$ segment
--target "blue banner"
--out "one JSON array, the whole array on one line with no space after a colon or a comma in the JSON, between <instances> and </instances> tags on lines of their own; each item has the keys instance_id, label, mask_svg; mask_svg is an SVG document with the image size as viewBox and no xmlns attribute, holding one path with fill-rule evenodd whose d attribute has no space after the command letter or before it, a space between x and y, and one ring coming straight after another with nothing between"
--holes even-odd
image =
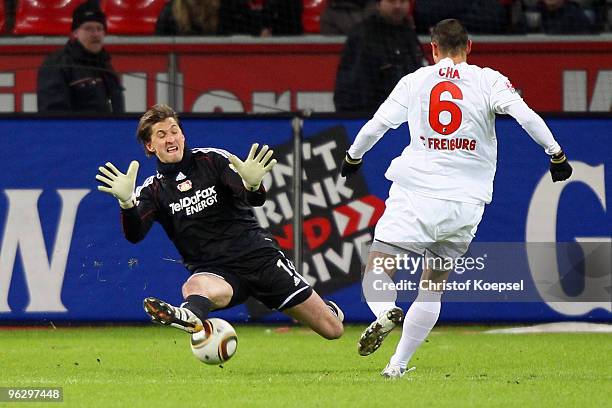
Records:
<instances>
[{"instance_id":1,"label":"blue banner","mask_svg":"<svg viewBox=\"0 0 612 408\"><path fill-rule=\"evenodd\" d=\"M154 227L144 241L134 246L123 238L116 200L96 190L96 168L108 161L125 170L132 159L141 161L138 183L156 172L154 159L147 159L135 139L136 119L4 119L0 124L4 136L3 165L0 175L0 321L70 320L93 321L146 321L141 299L151 295L176 303L181 303L180 287L188 276L177 253L159 225ZM570 183L551 183L548 171L548 158L515 121L503 118L497 121L498 165L492 204L488 205L476 236L476 242L587 242L591 240L609 242L612 230L607 205L610 201L610 135L612 119L550 119L546 121L571 160L575 171ZM304 275L320 293L339 302L349 321L371 321L371 313L362 299L359 278L363 244L372 237L376 220L380 217L390 184L383 175L391 160L399 154L410 139L406 125L388 133L367 155L359 177L347 184L338 179L337 163L365 120L309 119L304 123L304 232ZM291 255L292 210L285 205L291 202L290 177L292 128L289 119L242 118L238 119L187 119L182 122L189 147L219 147L244 157L253 141L274 146L279 160L278 170L264 181L270 192L266 208L255 210L259 221L274 232L287 255ZM555 302L535 301L526 303L454 302L443 304L441 321L492 321L611 320L610 302ZM252 302L215 314L233 321L284 319L279 313L270 313ZM517 260L518 276L533 276L540 265ZM584 266L585 276L593 275L592 266ZM503 273L513 273L506 264Z\"/></svg>"}]
</instances>

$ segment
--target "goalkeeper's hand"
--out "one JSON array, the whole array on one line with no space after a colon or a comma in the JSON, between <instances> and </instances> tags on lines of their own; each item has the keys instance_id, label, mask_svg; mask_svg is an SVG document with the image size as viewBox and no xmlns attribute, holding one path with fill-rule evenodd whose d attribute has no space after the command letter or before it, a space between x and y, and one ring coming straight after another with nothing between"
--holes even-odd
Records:
<instances>
[{"instance_id":1,"label":"goalkeeper's hand","mask_svg":"<svg viewBox=\"0 0 612 408\"><path fill-rule=\"evenodd\" d=\"M341 170L341 176L345 177L349 177L358 171L362 164L362 159L353 159L347 152L345 157L342 163Z\"/></svg>"},{"instance_id":2,"label":"goalkeeper's hand","mask_svg":"<svg viewBox=\"0 0 612 408\"><path fill-rule=\"evenodd\" d=\"M139 168L139 163L136 161L132 161L129 166L127 174L121 173L112 163L108 162L103 166L98 168L99 172L95 178L103 184L98 186L98 190L112 195L119 200L120 208L127 209L131 208L135 205L133 197L137 173Z\"/></svg>"},{"instance_id":3,"label":"goalkeeper's hand","mask_svg":"<svg viewBox=\"0 0 612 408\"><path fill-rule=\"evenodd\" d=\"M272 169L277 162L277 159L271 159L274 151L269 149L267 145L263 146L257 155L256 154L259 145L256 143L251 146L250 151L245 161L240 160L239 158L233 155L230 155L229 160L233 168L240 176L246 189L250 191L254 191L258 190L265 175L267 173Z\"/></svg>"},{"instance_id":4,"label":"goalkeeper's hand","mask_svg":"<svg viewBox=\"0 0 612 408\"><path fill-rule=\"evenodd\" d=\"M556 154L551 156L550 162L550 171L553 182L562 181L567 180L572 174L573 170L566 157L562 150Z\"/></svg>"}]
</instances>

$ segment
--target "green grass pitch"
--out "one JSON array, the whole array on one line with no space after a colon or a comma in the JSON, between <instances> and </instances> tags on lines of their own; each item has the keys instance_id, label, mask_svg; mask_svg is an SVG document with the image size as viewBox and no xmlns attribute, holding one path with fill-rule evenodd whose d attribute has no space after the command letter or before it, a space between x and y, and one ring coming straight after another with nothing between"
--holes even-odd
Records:
<instances>
[{"instance_id":1,"label":"green grass pitch","mask_svg":"<svg viewBox=\"0 0 612 408\"><path fill-rule=\"evenodd\" d=\"M202 364L191 355L186 334L174 329L157 326L0 330L0 387L63 386L65 402L52 404L26 403L18 406L133 407L352 407L459 407L463 406L552 407L612 407L612 336L608 334L537 334L515 335L485 334L482 327L444 327L435 329L410 363L418 368L400 380L385 380L379 376L400 337L397 328L376 353L368 357L358 356L355 345L363 326L348 326L342 340L328 341L301 327L293 327L286 331L270 326L237 326L239 342L237 354L222 368Z\"/></svg>"}]
</instances>

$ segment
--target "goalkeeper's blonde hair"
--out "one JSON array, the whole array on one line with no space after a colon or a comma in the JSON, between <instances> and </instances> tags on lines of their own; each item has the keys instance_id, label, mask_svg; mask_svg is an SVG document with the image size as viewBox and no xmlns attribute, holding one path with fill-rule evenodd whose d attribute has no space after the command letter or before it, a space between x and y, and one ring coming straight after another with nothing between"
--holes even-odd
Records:
<instances>
[{"instance_id":1,"label":"goalkeeper's blonde hair","mask_svg":"<svg viewBox=\"0 0 612 408\"><path fill-rule=\"evenodd\" d=\"M178 115L171 107L165 104L156 104L144 113L140 118L136 134L137 139L143 146L146 155L151 156L154 154L145 147L151 140L151 132L152 128L155 124L163 121L169 118L174 118L180 128L181 127Z\"/></svg>"}]
</instances>

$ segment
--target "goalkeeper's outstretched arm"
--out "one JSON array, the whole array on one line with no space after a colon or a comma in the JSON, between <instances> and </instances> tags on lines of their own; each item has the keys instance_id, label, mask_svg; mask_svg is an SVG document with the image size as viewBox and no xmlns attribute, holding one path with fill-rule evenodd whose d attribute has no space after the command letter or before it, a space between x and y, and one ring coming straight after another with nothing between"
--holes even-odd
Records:
<instances>
[{"instance_id":1,"label":"goalkeeper's outstretched arm","mask_svg":"<svg viewBox=\"0 0 612 408\"><path fill-rule=\"evenodd\" d=\"M277 160L272 158L273 152L266 144L257 152L259 145L256 143L251 146L250 152L244 161L233 155L229 157L230 164L222 176L222 181L233 190L235 194L243 199L252 206L262 206L265 202L266 192L262 182L265 175L270 172L277 162Z\"/></svg>"},{"instance_id":2,"label":"goalkeeper's outstretched arm","mask_svg":"<svg viewBox=\"0 0 612 408\"><path fill-rule=\"evenodd\" d=\"M139 165L138 161L132 161L126 173L125 174L118 170L112 163L108 162L103 166L99 167L99 172L95 178L102 184L98 186L98 190L109 194L115 197L118 201L121 208L121 219L124 235L129 242L136 243L143 239L152 226L155 212L155 207L150 200L146 197L148 192L140 188L140 195L138 201L134 191Z\"/></svg>"},{"instance_id":3,"label":"goalkeeper's outstretched arm","mask_svg":"<svg viewBox=\"0 0 612 408\"><path fill-rule=\"evenodd\" d=\"M134 194L135 183L139 167L138 161L132 161L129 166L128 170L125 174L118 170L112 163L108 162L103 166L99 167L99 172L95 178L102 184L98 186L98 190L112 195L117 198L122 209L128 209L134 207L135 203Z\"/></svg>"}]
</instances>

